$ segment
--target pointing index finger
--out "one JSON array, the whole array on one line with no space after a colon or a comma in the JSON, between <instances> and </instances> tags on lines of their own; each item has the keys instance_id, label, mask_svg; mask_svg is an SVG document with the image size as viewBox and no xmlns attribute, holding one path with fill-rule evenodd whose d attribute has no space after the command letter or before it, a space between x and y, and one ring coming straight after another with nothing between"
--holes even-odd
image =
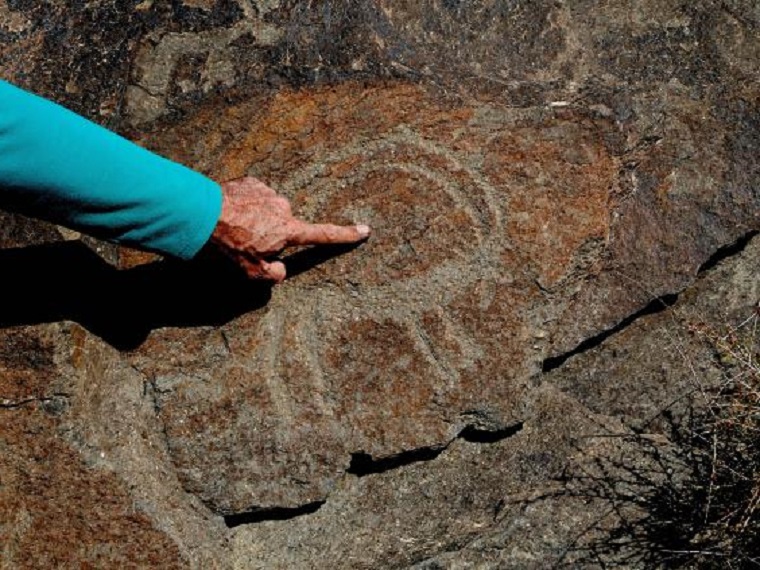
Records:
<instances>
[{"instance_id":1,"label":"pointing index finger","mask_svg":"<svg viewBox=\"0 0 760 570\"><path fill-rule=\"evenodd\" d=\"M353 226L343 226L328 224L311 224L304 222L299 222L295 227L288 241L290 245L312 245L335 244L346 244L358 242L367 238L370 234L370 228L366 225L362 224Z\"/></svg>"}]
</instances>

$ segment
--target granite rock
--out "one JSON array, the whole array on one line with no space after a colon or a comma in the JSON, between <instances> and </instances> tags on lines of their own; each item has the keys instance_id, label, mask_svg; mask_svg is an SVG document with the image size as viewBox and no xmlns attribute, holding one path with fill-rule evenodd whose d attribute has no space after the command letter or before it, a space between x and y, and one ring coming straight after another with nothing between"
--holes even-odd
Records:
<instances>
[{"instance_id":1,"label":"granite rock","mask_svg":"<svg viewBox=\"0 0 760 570\"><path fill-rule=\"evenodd\" d=\"M696 375L709 388L721 373L696 331L696 314L713 326L747 317L756 300L751 277L756 243L740 251L760 227L760 108L757 6L748 0L690 2L649 0L624 7L614 2L329 0L305 3L288 0L80 1L38 3L0 0L0 76L43 94L153 149L221 180L253 174L280 190L306 219L371 223L374 237L358 248L299 250L286 259L291 279L273 290L246 282L233 269L201 259L184 265L104 244L48 225L2 213L0 264L10 277L0 308L0 378L2 534L13 537L3 551L3 565L108 565L222 567L540 567L545 560L573 561L573 535L602 516L607 505L556 493L558 475L598 457L647 459L623 441L582 437L602 429L627 434L648 426L666 441L671 435L659 412L688 413ZM716 259L737 254L737 260L713 268Z\"/></svg>"}]
</instances>

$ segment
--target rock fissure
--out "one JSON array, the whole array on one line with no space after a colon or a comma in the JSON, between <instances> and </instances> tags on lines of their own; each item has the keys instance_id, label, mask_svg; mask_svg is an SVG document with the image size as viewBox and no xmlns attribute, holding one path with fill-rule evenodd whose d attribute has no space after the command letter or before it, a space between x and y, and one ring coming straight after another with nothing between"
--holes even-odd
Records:
<instances>
[{"instance_id":1,"label":"rock fissure","mask_svg":"<svg viewBox=\"0 0 760 570\"><path fill-rule=\"evenodd\" d=\"M167 429L166 423L161 414L161 408L159 400L159 396L160 392L154 377L144 373L140 368L134 365L130 365L133 370L143 379L143 396L149 399L149 404L152 407L154 416L160 432L160 438L170 459L172 458L170 451L170 438ZM172 467L176 467L172 461Z\"/></svg>"},{"instance_id":2,"label":"rock fissure","mask_svg":"<svg viewBox=\"0 0 760 570\"><path fill-rule=\"evenodd\" d=\"M487 444L495 443L511 437L522 431L525 423L519 422L505 428L494 430L479 428L473 425L466 425L454 439L444 444L424 447L404 451L390 456L374 459L370 454L363 452L356 452L351 455L351 462L346 472L359 477L387 472L416 463L436 460L456 439L461 439L470 443Z\"/></svg>"},{"instance_id":3,"label":"rock fissure","mask_svg":"<svg viewBox=\"0 0 760 570\"><path fill-rule=\"evenodd\" d=\"M370 454L362 452L352 453L350 465L346 473L360 477L387 472L416 463L431 461L437 458L458 438L470 443L491 444L510 438L523 430L524 422L519 422L501 429L488 430L469 425L462 429L454 439L445 444L408 450L388 457L373 459ZM293 507L278 507L256 508L240 513L223 516L225 524L229 528L271 521L284 521L315 513L326 503L327 499Z\"/></svg>"},{"instance_id":4,"label":"rock fissure","mask_svg":"<svg viewBox=\"0 0 760 570\"><path fill-rule=\"evenodd\" d=\"M571 350L556 356L545 359L542 364L542 372L547 373L560 367L569 359L593 349L603 344L606 340L622 331L643 317L661 312L674 305L679 298L680 292L678 293L666 294L658 297L649 302L646 306L625 318L616 325L597 334L583 341Z\"/></svg>"},{"instance_id":5,"label":"rock fissure","mask_svg":"<svg viewBox=\"0 0 760 570\"><path fill-rule=\"evenodd\" d=\"M228 515L224 516L224 521L227 527L231 529L242 525L255 524L268 521L284 521L293 519L298 517L315 513L324 505L326 501L317 501L300 506L291 508L283 507L261 508L248 511L243 513Z\"/></svg>"},{"instance_id":6,"label":"rock fissure","mask_svg":"<svg viewBox=\"0 0 760 570\"><path fill-rule=\"evenodd\" d=\"M416 463L434 460L449 446L448 445L424 447L405 451L391 456L375 459L370 454L362 452L358 452L351 454L351 462L346 472L359 477L363 477L369 475L382 473L401 468Z\"/></svg>"},{"instance_id":7,"label":"rock fissure","mask_svg":"<svg viewBox=\"0 0 760 570\"><path fill-rule=\"evenodd\" d=\"M674 305L682 293L695 286L699 278L722 262L737 255L741 254L754 237L760 234L759 230L750 230L731 243L717 249L697 270L697 278L687 287L677 292L662 295L652 300L644 307L625 318L616 325L597 334L581 342L574 348L562 354L544 359L542 366L542 372L547 373L560 367L569 359L599 346L612 336L619 333L643 317L655 314L665 310Z\"/></svg>"},{"instance_id":8,"label":"rock fissure","mask_svg":"<svg viewBox=\"0 0 760 570\"><path fill-rule=\"evenodd\" d=\"M744 251L751 240L760 233L758 230L750 230L733 242L720 248L703 263L699 268L697 274L700 275L714 268L721 262L729 258L737 255Z\"/></svg>"},{"instance_id":9,"label":"rock fissure","mask_svg":"<svg viewBox=\"0 0 760 570\"><path fill-rule=\"evenodd\" d=\"M502 429L492 430L483 429L471 425L464 428L457 437L471 443L488 444L495 443L511 437L523 430L524 426L524 422L520 422Z\"/></svg>"}]
</instances>

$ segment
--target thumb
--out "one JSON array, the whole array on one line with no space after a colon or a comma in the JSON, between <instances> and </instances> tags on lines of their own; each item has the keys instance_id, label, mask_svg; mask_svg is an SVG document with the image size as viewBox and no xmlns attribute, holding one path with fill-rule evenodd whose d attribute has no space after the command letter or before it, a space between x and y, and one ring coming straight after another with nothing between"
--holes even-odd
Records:
<instances>
[{"instance_id":1,"label":"thumb","mask_svg":"<svg viewBox=\"0 0 760 570\"><path fill-rule=\"evenodd\" d=\"M270 280L278 284L284 281L286 274L286 269L284 263L277 261L271 263L262 260L261 265L261 277L265 279Z\"/></svg>"}]
</instances>

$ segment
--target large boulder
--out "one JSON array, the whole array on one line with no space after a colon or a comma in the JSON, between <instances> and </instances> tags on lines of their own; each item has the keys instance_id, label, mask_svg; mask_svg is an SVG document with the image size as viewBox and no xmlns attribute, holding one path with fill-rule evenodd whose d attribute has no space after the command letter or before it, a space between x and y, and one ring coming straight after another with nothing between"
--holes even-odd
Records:
<instances>
[{"instance_id":1,"label":"large boulder","mask_svg":"<svg viewBox=\"0 0 760 570\"><path fill-rule=\"evenodd\" d=\"M2 214L0 264L8 277L0 310L0 375L2 534L10 537L3 564L212 566L273 567L493 564L530 565L566 549L571 533L605 511L578 512L574 499L516 507L554 489L554 479L587 456L639 457L613 440L578 447L576 438L599 424L613 430L639 430L691 385L658 330L692 294L716 323L733 274L711 270L720 259L740 251L760 228L760 108L757 6L748 1L690 3L650 0L622 8L616 2L394 1L187 0L173 3L106 0L64 3L0 2L0 69L4 78L49 97L153 149L221 180L253 174L275 187L308 219L372 224L373 237L357 248L298 250L286 259L291 278L274 290L244 280L233 268L202 259L184 265L100 243L63 229ZM706 387L719 375L707 352L690 356ZM527 542L528 528L538 527L547 540ZM150 536L151 548L138 548L131 536ZM746 315L751 291L730 318ZM657 434L672 436L659 419Z\"/></svg>"}]
</instances>

